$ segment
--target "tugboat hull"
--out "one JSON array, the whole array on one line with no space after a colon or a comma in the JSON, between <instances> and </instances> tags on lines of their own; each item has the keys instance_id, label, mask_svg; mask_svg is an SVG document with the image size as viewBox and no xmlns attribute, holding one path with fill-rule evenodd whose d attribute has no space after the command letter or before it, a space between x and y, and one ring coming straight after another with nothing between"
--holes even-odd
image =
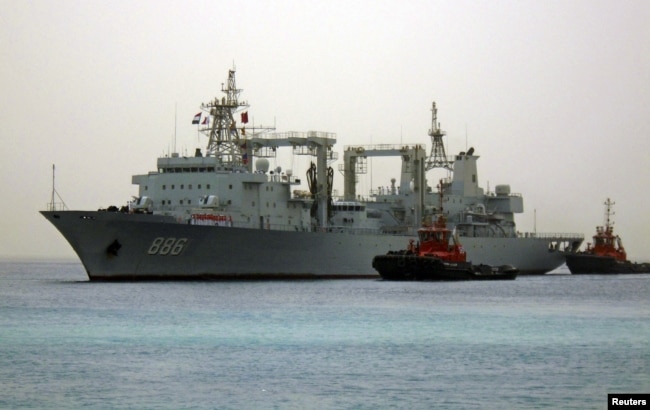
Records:
<instances>
[{"instance_id":1,"label":"tugboat hull","mask_svg":"<svg viewBox=\"0 0 650 410\"><path fill-rule=\"evenodd\" d=\"M384 280L397 281L456 281L479 280L514 280L519 270L510 265L504 265L497 267L492 267L488 265L473 265L469 262L448 262L438 258L422 256L400 252L378 255L373 258L372 266L381 276Z\"/></svg>"},{"instance_id":2,"label":"tugboat hull","mask_svg":"<svg viewBox=\"0 0 650 410\"><path fill-rule=\"evenodd\" d=\"M566 254L566 264L572 274L617 274L640 273L650 273L650 264L646 263L634 263L626 260L622 261L616 259L612 257L587 254Z\"/></svg>"}]
</instances>

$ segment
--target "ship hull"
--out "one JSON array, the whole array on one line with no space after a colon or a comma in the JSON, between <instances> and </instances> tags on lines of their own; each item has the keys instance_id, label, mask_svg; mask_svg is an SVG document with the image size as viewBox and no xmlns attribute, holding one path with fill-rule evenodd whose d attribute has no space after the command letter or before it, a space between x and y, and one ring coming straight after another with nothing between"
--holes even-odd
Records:
<instances>
[{"instance_id":1,"label":"ship hull","mask_svg":"<svg viewBox=\"0 0 650 410\"><path fill-rule=\"evenodd\" d=\"M113 212L83 211L41 211L43 215L61 232L77 254L91 280L174 280L197 279L315 279L338 278L380 278L371 266L374 255L402 249L411 237L392 235L287 231L179 224L171 217ZM541 274L554 269L564 263L564 256L559 252L549 252L549 242L542 239L530 238L462 238L469 259L474 262L495 266L508 264L518 266L520 274Z\"/></svg>"},{"instance_id":2,"label":"ship hull","mask_svg":"<svg viewBox=\"0 0 650 410\"><path fill-rule=\"evenodd\" d=\"M432 257L425 257L399 252L382 255L378 255L373 258L373 266L384 280L395 281L457 281L480 280L514 280L517 275L517 269L508 265L493 268L487 265L473 265L468 262L448 262Z\"/></svg>"},{"instance_id":3,"label":"ship hull","mask_svg":"<svg viewBox=\"0 0 650 410\"><path fill-rule=\"evenodd\" d=\"M646 263L639 264L628 261L619 261L612 257L584 254L566 254L566 264L572 274L618 274L641 273L650 273L650 264Z\"/></svg>"}]
</instances>

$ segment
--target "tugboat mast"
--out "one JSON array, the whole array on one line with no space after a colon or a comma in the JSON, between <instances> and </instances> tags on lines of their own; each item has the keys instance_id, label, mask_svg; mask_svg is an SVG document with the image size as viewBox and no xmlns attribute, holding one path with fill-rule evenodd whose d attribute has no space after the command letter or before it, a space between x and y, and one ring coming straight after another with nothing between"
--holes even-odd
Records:
<instances>
[{"instance_id":1,"label":"tugboat mast","mask_svg":"<svg viewBox=\"0 0 650 410\"><path fill-rule=\"evenodd\" d=\"M613 213L611 209L616 204L609 199L608 197L604 203L605 207L605 228L606 232L610 232L610 228L611 229L613 224L610 217L615 214Z\"/></svg>"},{"instance_id":2,"label":"tugboat mast","mask_svg":"<svg viewBox=\"0 0 650 410\"><path fill-rule=\"evenodd\" d=\"M444 168L450 171L454 170L451 163L446 156L444 144L442 138L446 133L440 129L440 125L437 121L437 110L435 100L432 104L432 125L428 134L431 138L432 144L430 155L425 164L425 172L437 168Z\"/></svg>"}]
</instances>

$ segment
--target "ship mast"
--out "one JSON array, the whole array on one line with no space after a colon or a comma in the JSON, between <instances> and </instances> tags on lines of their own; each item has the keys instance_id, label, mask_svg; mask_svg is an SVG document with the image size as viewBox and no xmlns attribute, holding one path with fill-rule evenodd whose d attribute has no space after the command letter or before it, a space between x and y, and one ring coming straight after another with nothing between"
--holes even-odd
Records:
<instances>
[{"instance_id":1,"label":"ship mast","mask_svg":"<svg viewBox=\"0 0 650 410\"><path fill-rule=\"evenodd\" d=\"M444 168L452 172L452 164L446 156L444 144L442 138L446 133L440 129L440 125L437 121L437 110L435 100L432 104L432 125L428 135L431 137L432 145L431 151L429 157L426 161L425 166L425 170L428 171L437 168Z\"/></svg>"},{"instance_id":2,"label":"ship mast","mask_svg":"<svg viewBox=\"0 0 650 410\"><path fill-rule=\"evenodd\" d=\"M49 211L64 210L68 209L67 206L59 194L56 190L55 185L55 163L52 166L52 184L51 201L47 206L47 210ZM57 197L61 202L55 202Z\"/></svg>"},{"instance_id":3,"label":"ship mast","mask_svg":"<svg viewBox=\"0 0 650 410\"><path fill-rule=\"evenodd\" d=\"M207 103L201 104L201 109L206 112L211 117L212 123L201 131L209 137L207 148L207 155L218 157L224 163L235 165L248 165L249 153L250 148L246 142L245 131L244 127L238 130L234 115L237 111L248 106L246 102L239 102L239 95L242 90L236 88L235 69L229 70L228 81L226 87L222 82L222 87L221 91L226 95L221 98L215 97L213 101Z\"/></svg>"},{"instance_id":4,"label":"ship mast","mask_svg":"<svg viewBox=\"0 0 650 410\"><path fill-rule=\"evenodd\" d=\"M605 207L605 232L611 233L612 231L613 226L613 222L611 222L611 216L615 214L612 210L613 205L615 205L615 202L612 202L608 197L604 203Z\"/></svg>"}]
</instances>

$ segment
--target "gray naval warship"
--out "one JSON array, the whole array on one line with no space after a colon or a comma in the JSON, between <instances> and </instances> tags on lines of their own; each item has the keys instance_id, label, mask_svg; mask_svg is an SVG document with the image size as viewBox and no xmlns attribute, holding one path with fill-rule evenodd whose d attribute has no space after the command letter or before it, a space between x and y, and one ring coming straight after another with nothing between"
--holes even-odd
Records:
<instances>
[{"instance_id":1,"label":"gray naval warship","mask_svg":"<svg viewBox=\"0 0 650 410\"><path fill-rule=\"evenodd\" d=\"M469 261L491 265L515 265L521 274L542 274L564 264L563 253L578 249L584 238L581 234L517 233L514 214L523 212L523 196L511 192L509 185L497 185L494 192L486 192L478 185L477 156L472 149L447 158L437 117L436 103L432 105L431 150L428 155L424 143L344 147L343 163L338 166L343 175L344 194L341 198L333 194L334 163L340 158L334 150L336 134L316 131L278 133L272 128L248 126L248 103L240 100L233 68L221 90L224 95L201 105L201 111L195 119L201 132L208 137L206 153L197 148L194 156L182 156L175 153L158 158L156 170L144 175L133 175L132 183L139 186L138 197L120 207L113 206L95 211L69 210L52 195L52 201L42 215L60 231L79 257L90 280L279 279L380 278L370 264L375 255L403 248L410 238L415 239L422 220L437 213L437 192L427 184L426 173L436 168L445 169L448 176L439 185L445 199L444 210L449 225L460 237ZM356 192L357 175L368 172L368 157L393 156L401 158L400 180L392 178L388 186L361 195ZM292 155L309 155L311 164L304 174L309 190L301 189L301 178L290 170L269 169L269 158L275 158L279 149L292 149Z\"/></svg>"}]
</instances>

